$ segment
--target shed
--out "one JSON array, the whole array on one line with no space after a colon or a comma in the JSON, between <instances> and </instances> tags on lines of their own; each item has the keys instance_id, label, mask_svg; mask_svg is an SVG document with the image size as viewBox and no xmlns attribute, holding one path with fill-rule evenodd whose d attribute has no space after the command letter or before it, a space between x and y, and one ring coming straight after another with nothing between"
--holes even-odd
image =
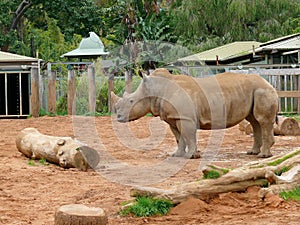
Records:
<instances>
[{"instance_id":1,"label":"shed","mask_svg":"<svg viewBox=\"0 0 300 225\"><path fill-rule=\"evenodd\" d=\"M239 61L249 60L249 62L255 60L252 56L253 54L253 50L258 47L261 43L260 42L252 41L238 41L236 42L230 43L216 48L205 51L179 59L176 61L179 63L188 63L192 62L197 63L208 65L231 64L230 63L234 62Z\"/></svg>"},{"instance_id":2,"label":"shed","mask_svg":"<svg viewBox=\"0 0 300 225\"><path fill-rule=\"evenodd\" d=\"M29 57L0 51L0 117L19 117L28 116L30 113L30 102L31 86L30 82L31 78L31 67L38 67L39 59Z\"/></svg>"}]
</instances>

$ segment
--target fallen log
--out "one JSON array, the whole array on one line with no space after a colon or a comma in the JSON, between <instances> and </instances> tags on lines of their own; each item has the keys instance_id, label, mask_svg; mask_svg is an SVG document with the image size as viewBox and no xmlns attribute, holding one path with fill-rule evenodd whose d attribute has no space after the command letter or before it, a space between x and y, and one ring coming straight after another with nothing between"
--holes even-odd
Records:
<instances>
[{"instance_id":1,"label":"fallen log","mask_svg":"<svg viewBox=\"0 0 300 225\"><path fill-rule=\"evenodd\" d=\"M293 118L281 116L278 116L278 123L275 123L274 126L274 134L277 135L283 135L287 136L292 135L300 135L300 128L298 122ZM253 132L252 126L251 125L248 121L244 120L243 121L239 123L239 130L246 133L247 135L251 135Z\"/></svg>"},{"instance_id":2,"label":"fallen log","mask_svg":"<svg viewBox=\"0 0 300 225\"><path fill-rule=\"evenodd\" d=\"M85 225L105 225L108 223L108 219L103 209L99 208L92 207L88 207L84 205L78 204L71 204L69 205L65 205L60 207L55 213L55 225L72 225L76 224Z\"/></svg>"},{"instance_id":3,"label":"fallen log","mask_svg":"<svg viewBox=\"0 0 300 225\"><path fill-rule=\"evenodd\" d=\"M99 156L97 151L70 137L61 137L45 135L40 133L37 129L33 128L25 128L17 135L16 139L16 143L17 149L27 157L33 159L44 159L51 163L57 164L64 168L77 168L83 171L86 171L90 168L95 168L99 162Z\"/></svg>"},{"instance_id":4,"label":"fallen log","mask_svg":"<svg viewBox=\"0 0 300 225\"><path fill-rule=\"evenodd\" d=\"M258 186L262 187L260 194L262 198L269 192L276 194L283 190L290 190L299 185L300 179L300 149L284 155L276 156L240 167L229 171L223 175L221 173L219 178L215 179L203 179L199 181L179 185L167 190L149 187L134 187L130 192L131 196L148 196L167 199L176 204L181 202L190 197L195 197L204 200L210 199L222 193L231 192L244 191L249 187L254 186ZM208 166L212 168L216 166ZM207 173L207 167L205 169ZM221 170L217 167L218 170Z\"/></svg>"},{"instance_id":5,"label":"fallen log","mask_svg":"<svg viewBox=\"0 0 300 225\"><path fill-rule=\"evenodd\" d=\"M298 135L300 134L300 130L298 122L293 118L280 116L278 118L278 124L275 123L274 126L274 134L281 135Z\"/></svg>"}]
</instances>

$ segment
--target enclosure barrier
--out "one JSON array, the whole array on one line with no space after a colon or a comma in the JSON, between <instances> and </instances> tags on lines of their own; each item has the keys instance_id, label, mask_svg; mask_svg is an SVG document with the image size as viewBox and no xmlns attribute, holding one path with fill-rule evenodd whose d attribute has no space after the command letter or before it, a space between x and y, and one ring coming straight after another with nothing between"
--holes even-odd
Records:
<instances>
[{"instance_id":1,"label":"enclosure barrier","mask_svg":"<svg viewBox=\"0 0 300 225\"><path fill-rule=\"evenodd\" d=\"M276 69L264 68L260 66L256 68L246 67L242 68L232 67L219 67L184 67L178 68L188 75L200 77L211 76L213 75L212 70L216 72L232 71L238 73L258 74L267 80L277 91L279 98L279 113L300 113L300 68L284 68ZM55 84L60 80L57 78L56 71L48 71L48 76L44 76L43 78L48 80L47 100L48 106L48 111L54 113L56 112L56 104L60 91L59 89L60 85ZM76 72L72 69L68 69L68 88L67 92L68 106L68 114L71 115L76 114ZM88 90L88 102L90 112L95 112L96 101L95 70L93 64L87 64ZM112 112L112 107L110 99L110 92L114 90L114 76L110 74L107 80L108 84L108 110ZM125 73L126 88L125 89L130 92L132 87L131 83L132 79ZM32 95L34 95L38 93L35 88L36 84L36 78L34 72L31 79L32 87ZM32 97L32 104L37 104L39 97ZM33 105L31 109L35 108ZM44 100L44 97L40 98ZM37 109L32 111L37 111Z\"/></svg>"}]
</instances>

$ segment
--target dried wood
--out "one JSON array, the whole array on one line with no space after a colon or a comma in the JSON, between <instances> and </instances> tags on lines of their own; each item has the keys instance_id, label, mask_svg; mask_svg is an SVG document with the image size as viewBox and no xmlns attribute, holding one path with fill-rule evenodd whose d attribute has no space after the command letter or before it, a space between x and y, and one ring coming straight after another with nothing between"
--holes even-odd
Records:
<instances>
[{"instance_id":1,"label":"dried wood","mask_svg":"<svg viewBox=\"0 0 300 225\"><path fill-rule=\"evenodd\" d=\"M149 196L168 199L174 203L179 203L190 197L195 197L203 200L207 200L216 196L221 193L240 191L245 191L248 187L255 186L259 186L263 187L260 193L261 197L264 197L266 193L270 192L277 193L283 190L289 190L299 185L300 179L300 149L284 155L276 156L255 162L236 169L231 170L227 173L216 179L205 179L198 181L179 185L167 190L149 187L136 187L131 190L131 196ZM210 167L215 167L220 170L221 169L214 166Z\"/></svg>"}]
</instances>

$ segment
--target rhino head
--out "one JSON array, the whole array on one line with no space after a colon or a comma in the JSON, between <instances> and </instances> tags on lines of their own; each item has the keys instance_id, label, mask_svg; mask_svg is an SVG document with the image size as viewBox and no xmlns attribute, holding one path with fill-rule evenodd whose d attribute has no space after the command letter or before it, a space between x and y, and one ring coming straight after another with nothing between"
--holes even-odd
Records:
<instances>
[{"instance_id":1,"label":"rhino head","mask_svg":"<svg viewBox=\"0 0 300 225\"><path fill-rule=\"evenodd\" d=\"M111 92L111 96L112 104L117 114L117 118L118 122L127 122L135 120L140 118L144 116L151 111L150 101L149 88L150 78L146 75L144 73L142 77L143 79L140 84L136 91L132 93L129 93L125 92L121 98L113 93L115 92Z\"/></svg>"}]
</instances>

